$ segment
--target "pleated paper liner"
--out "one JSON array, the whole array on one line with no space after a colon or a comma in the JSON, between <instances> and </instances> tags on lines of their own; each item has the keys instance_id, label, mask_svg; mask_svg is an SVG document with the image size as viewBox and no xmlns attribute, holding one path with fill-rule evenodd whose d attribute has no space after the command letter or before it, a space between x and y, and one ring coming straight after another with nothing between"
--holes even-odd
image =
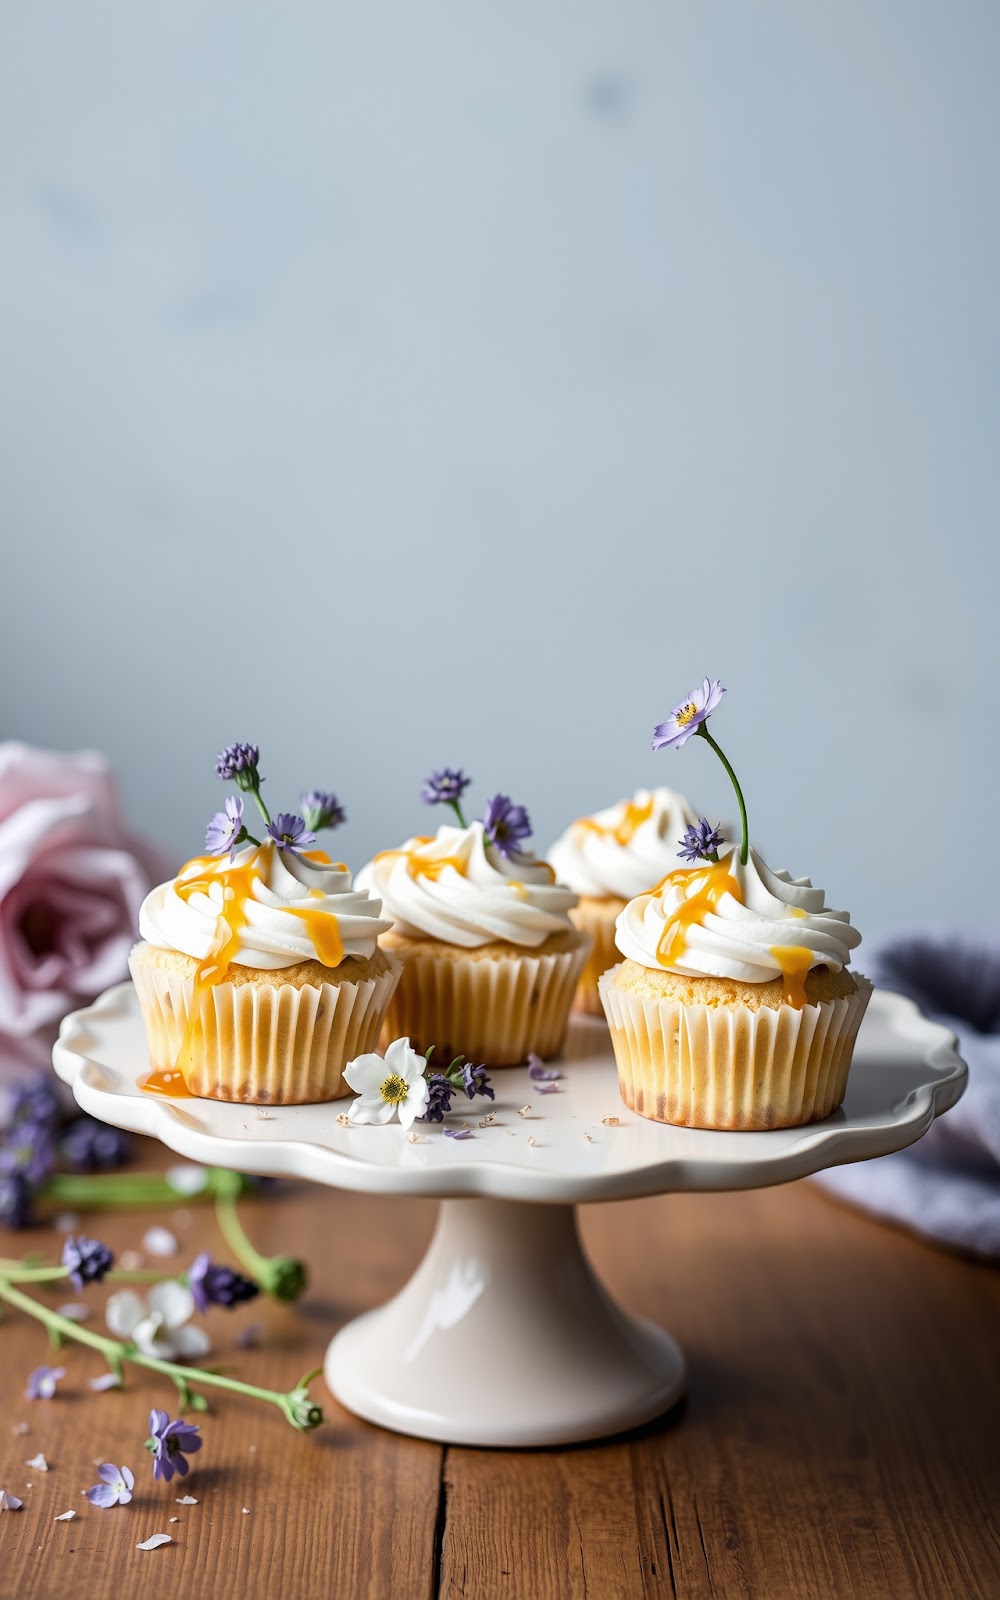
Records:
<instances>
[{"instance_id":1,"label":"pleated paper liner","mask_svg":"<svg viewBox=\"0 0 1000 1600\"><path fill-rule=\"evenodd\" d=\"M582 897L578 905L569 914L574 926L591 937L594 945L584 964L578 982L573 1004L573 1009L602 1018L604 1013L598 989L598 981L603 972L621 960L615 942L616 921L627 902L617 898Z\"/></svg>"},{"instance_id":2,"label":"pleated paper liner","mask_svg":"<svg viewBox=\"0 0 1000 1600\"><path fill-rule=\"evenodd\" d=\"M202 993L196 1018L188 1035L188 1022L194 991L193 978L180 972L147 964L133 952L129 965L145 1022L153 1067L165 1070L180 1068L190 1093L205 1098L253 1104L293 1104L328 1101L349 1093L342 1070L356 1055L375 1050L384 1016L399 976L399 962L391 958L391 970L369 979L303 985L259 983L219 984Z\"/></svg>"},{"instance_id":3,"label":"pleated paper liner","mask_svg":"<svg viewBox=\"0 0 1000 1600\"><path fill-rule=\"evenodd\" d=\"M645 998L614 987L612 970L601 976L600 993L611 1031L622 1097L629 1107L648 1119L691 1127L724 1130L764 1130L802 1125L827 1118L843 1101L857 1033L872 991L870 980L855 974L856 993L805 1005L799 1010L785 1004L778 1007L703 1006Z\"/></svg>"},{"instance_id":4,"label":"pleated paper liner","mask_svg":"<svg viewBox=\"0 0 1000 1600\"><path fill-rule=\"evenodd\" d=\"M434 1061L447 1062L460 1053L475 1062L497 1067L522 1064L531 1051L545 1058L560 1053L578 977L591 943L583 936L575 948L534 956L529 953L475 959L422 953L406 954L399 983L389 1005L382 1037L384 1043L406 1035L420 1052L434 1044Z\"/></svg>"}]
</instances>

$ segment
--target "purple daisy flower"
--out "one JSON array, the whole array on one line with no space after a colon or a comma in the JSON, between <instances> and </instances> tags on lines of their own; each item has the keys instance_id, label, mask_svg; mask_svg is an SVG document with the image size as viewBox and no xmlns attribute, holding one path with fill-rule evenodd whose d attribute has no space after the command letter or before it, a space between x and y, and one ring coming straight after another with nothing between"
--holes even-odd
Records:
<instances>
[{"instance_id":1,"label":"purple daisy flower","mask_svg":"<svg viewBox=\"0 0 1000 1600\"><path fill-rule=\"evenodd\" d=\"M455 804L459 802L472 780L460 769L444 768L433 772L424 782L421 791L421 799L426 804Z\"/></svg>"},{"instance_id":2,"label":"purple daisy flower","mask_svg":"<svg viewBox=\"0 0 1000 1600\"><path fill-rule=\"evenodd\" d=\"M506 857L520 853L521 842L529 837L533 831L527 811L523 806L513 804L508 796L499 793L492 797L488 803L483 823L486 842L493 845Z\"/></svg>"},{"instance_id":3,"label":"purple daisy flower","mask_svg":"<svg viewBox=\"0 0 1000 1600\"><path fill-rule=\"evenodd\" d=\"M228 852L232 862L244 831L243 821L244 803L239 796L231 796L226 799L225 810L214 814L206 829L205 846L207 853L215 855L222 855Z\"/></svg>"},{"instance_id":4,"label":"purple daisy flower","mask_svg":"<svg viewBox=\"0 0 1000 1600\"><path fill-rule=\"evenodd\" d=\"M674 707L668 718L654 729L652 748L656 750L667 747L681 748L706 720L713 710L718 706L725 691L719 680L710 680L706 677L701 688L693 691L685 701Z\"/></svg>"},{"instance_id":5,"label":"purple daisy flower","mask_svg":"<svg viewBox=\"0 0 1000 1600\"><path fill-rule=\"evenodd\" d=\"M127 1466L118 1467L108 1462L98 1466L98 1477L103 1481L86 1491L89 1503L102 1508L109 1508L116 1504L128 1504L132 1499L132 1492L134 1488L134 1476Z\"/></svg>"},{"instance_id":6,"label":"purple daisy flower","mask_svg":"<svg viewBox=\"0 0 1000 1600\"><path fill-rule=\"evenodd\" d=\"M713 828L706 818L702 817L697 823L689 826L678 844L678 854L680 858L693 862L703 859L717 861L719 848L726 842L720 824Z\"/></svg>"},{"instance_id":7,"label":"purple daisy flower","mask_svg":"<svg viewBox=\"0 0 1000 1600\"><path fill-rule=\"evenodd\" d=\"M186 1423L183 1419L171 1420L165 1411L152 1409L149 1420L150 1436L146 1442L146 1447L153 1456L153 1477L169 1483L175 1473L184 1477L191 1470L185 1457L200 1450L203 1443L198 1426Z\"/></svg>"},{"instance_id":8,"label":"purple daisy flower","mask_svg":"<svg viewBox=\"0 0 1000 1600\"><path fill-rule=\"evenodd\" d=\"M300 802L305 823L307 828L314 830L335 828L346 821L346 815L336 796L331 792L316 790L311 790L301 796Z\"/></svg>"},{"instance_id":9,"label":"purple daisy flower","mask_svg":"<svg viewBox=\"0 0 1000 1600\"><path fill-rule=\"evenodd\" d=\"M57 1383L66 1375L65 1368L44 1365L31 1372L27 1382L26 1397L31 1400L42 1399L49 1400L55 1396Z\"/></svg>"},{"instance_id":10,"label":"purple daisy flower","mask_svg":"<svg viewBox=\"0 0 1000 1600\"><path fill-rule=\"evenodd\" d=\"M272 821L267 824L267 833L281 848L296 853L315 843L315 834L309 831L303 818L294 814L282 812Z\"/></svg>"},{"instance_id":11,"label":"purple daisy flower","mask_svg":"<svg viewBox=\"0 0 1000 1600\"><path fill-rule=\"evenodd\" d=\"M213 1262L208 1251L197 1256L187 1274L187 1282L199 1312L204 1314L211 1305L230 1308L256 1297L259 1292L257 1284L233 1269Z\"/></svg>"},{"instance_id":12,"label":"purple daisy flower","mask_svg":"<svg viewBox=\"0 0 1000 1600\"><path fill-rule=\"evenodd\" d=\"M220 752L216 759L216 775L224 781L235 781L240 789L249 790L258 785L259 748L255 744L245 743L235 743Z\"/></svg>"},{"instance_id":13,"label":"purple daisy flower","mask_svg":"<svg viewBox=\"0 0 1000 1600\"><path fill-rule=\"evenodd\" d=\"M113 1253L100 1241L80 1235L78 1239L70 1236L65 1240L61 1258L62 1264L68 1268L70 1279L78 1291L82 1291L85 1284L100 1282L115 1263Z\"/></svg>"}]
</instances>

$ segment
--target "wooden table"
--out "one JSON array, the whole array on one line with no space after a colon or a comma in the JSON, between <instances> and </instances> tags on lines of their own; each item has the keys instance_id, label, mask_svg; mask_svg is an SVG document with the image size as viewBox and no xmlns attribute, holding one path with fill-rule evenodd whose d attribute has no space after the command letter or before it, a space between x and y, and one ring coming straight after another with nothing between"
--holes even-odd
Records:
<instances>
[{"instance_id":1,"label":"wooden table","mask_svg":"<svg viewBox=\"0 0 1000 1600\"><path fill-rule=\"evenodd\" d=\"M747 1194L682 1196L586 1209L584 1237L604 1279L628 1305L670 1326L690 1356L690 1395L675 1416L624 1440L549 1452L494 1452L442 1447L385 1433L342 1412L316 1383L329 1421L313 1435L299 1436L271 1408L221 1395L202 1422L205 1446L183 1486L154 1484L143 1444L150 1405L174 1411L174 1389L131 1368L125 1391L94 1395L86 1384L101 1362L79 1346L65 1352L68 1375L52 1403L21 1400L28 1370L48 1359L44 1329L14 1314L0 1326L0 1483L25 1499L24 1511L0 1516L0 1595L24 1600L85 1600L137 1595L404 1600L432 1597L761 1597L765 1598L1000 1597L1000 1273L932 1249L832 1204L810 1183ZM296 1308L267 1303L210 1315L217 1356L251 1381L283 1389L320 1360L333 1327L393 1292L409 1273L432 1228L434 1205L300 1188L246 1204L247 1227L265 1252L294 1251L310 1261L313 1288ZM171 1212L88 1218L88 1229L120 1250L137 1244L150 1221L165 1221L180 1234L184 1264L202 1247L224 1255L210 1210L193 1207L186 1227ZM92 1509L79 1491L95 1481L94 1458L133 1466L138 1494L129 1508ZM441 1373L441 1383L489 1384L472 1348L464 1370ZM266 1324L261 1349L237 1349L234 1332L252 1319ZM4 1244L55 1252L58 1234L5 1235ZM176 1543L145 1553L134 1548L153 1531L170 1532ZM40 1450L52 1466L44 1476L23 1463ZM199 1499L193 1508L174 1504L187 1489Z\"/></svg>"}]
</instances>

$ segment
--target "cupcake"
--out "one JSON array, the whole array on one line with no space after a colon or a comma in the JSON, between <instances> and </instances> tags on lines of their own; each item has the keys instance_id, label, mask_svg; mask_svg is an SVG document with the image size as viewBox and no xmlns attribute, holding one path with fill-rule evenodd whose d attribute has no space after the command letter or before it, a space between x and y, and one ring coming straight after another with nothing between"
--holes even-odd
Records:
<instances>
[{"instance_id":1,"label":"cupcake","mask_svg":"<svg viewBox=\"0 0 1000 1600\"><path fill-rule=\"evenodd\" d=\"M153 889L140 908L140 943L132 949L129 965L147 1030L152 1070L144 1086L154 1092L260 1104L289 1104L329 1100L347 1093L342 1070L354 1057L375 1047L400 964L377 943L389 926L376 899L352 886L347 868L316 848L313 829L337 824L344 816L332 795L313 793L303 797L303 816L282 813L268 825L262 842L252 837L243 823L243 799L233 795L208 827L206 854L186 863L174 879ZM235 745L220 756L217 770L260 801L256 747Z\"/></svg>"},{"instance_id":2,"label":"cupcake","mask_svg":"<svg viewBox=\"0 0 1000 1600\"><path fill-rule=\"evenodd\" d=\"M735 785L742 822L741 843L727 846L720 831L703 818L685 835L684 855L693 865L671 871L655 889L631 899L617 918L616 945L624 960L601 976L598 991L610 1026L623 1100L634 1111L654 1120L698 1128L760 1130L802 1125L827 1118L843 1101L856 1036L872 990L869 980L848 970L851 953L861 941L846 912L827 908L823 891L783 871L772 871L749 845L743 797L728 762L703 725L723 694L722 685L708 681L656 731L657 747L681 744L700 733L720 755Z\"/></svg>"},{"instance_id":3,"label":"cupcake","mask_svg":"<svg viewBox=\"0 0 1000 1600\"><path fill-rule=\"evenodd\" d=\"M547 857L559 882L577 893L578 903L571 913L572 923L592 937L594 945L581 974L574 1001L576 1009L599 1017L604 1015L598 991L598 978L616 959L615 924L627 901L655 886L667 872L680 865L681 837L696 818L686 799L668 788L639 789L632 798L573 822L550 849Z\"/></svg>"},{"instance_id":4,"label":"cupcake","mask_svg":"<svg viewBox=\"0 0 1000 1600\"><path fill-rule=\"evenodd\" d=\"M423 790L426 803L451 805L457 824L440 826L434 836L413 837L397 849L380 852L358 875L358 883L377 894L393 926L383 941L386 949L402 962L402 974L389 1006L385 1027L386 1038L408 1037L421 1052L433 1046L435 1061L449 1061L458 1054L497 1067L522 1063L531 1052L548 1058L561 1050L575 987L591 941L573 926L569 914L578 897L555 883L552 869L523 846L532 831L526 811L502 795L493 796L483 819L466 823L460 802L469 779L446 768L427 782Z\"/></svg>"}]
</instances>

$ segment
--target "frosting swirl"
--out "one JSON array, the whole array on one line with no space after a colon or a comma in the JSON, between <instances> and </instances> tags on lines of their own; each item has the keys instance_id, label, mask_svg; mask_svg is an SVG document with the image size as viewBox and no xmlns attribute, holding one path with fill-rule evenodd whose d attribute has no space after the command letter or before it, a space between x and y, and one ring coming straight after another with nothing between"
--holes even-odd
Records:
<instances>
[{"instance_id":1,"label":"frosting swirl","mask_svg":"<svg viewBox=\"0 0 1000 1600\"><path fill-rule=\"evenodd\" d=\"M358 873L357 886L371 888L380 898L398 933L412 937L430 937L465 948L475 948L496 940L534 949L551 935L571 928L567 912L578 902L576 893L554 884L552 869L529 853L504 854L486 840L481 820L464 827L442 825L433 838L415 836L398 849L381 852Z\"/></svg>"},{"instance_id":2,"label":"frosting swirl","mask_svg":"<svg viewBox=\"0 0 1000 1600\"><path fill-rule=\"evenodd\" d=\"M267 842L239 850L232 865L227 857L198 857L183 866L175 879L154 888L140 906L139 935L151 944L205 962L210 956L230 964L275 970L313 959L334 968L347 956L370 958L375 952L378 936L391 925L380 917L380 902L352 885L349 871L316 852L303 857Z\"/></svg>"},{"instance_id":3,"label":"frosting swirl","mask_svg":"<svg viewBox=\"0 0 1000 1600\"><path fill-rule=\"evenodd\" d=\"M861 939L847 912L827 908L822 889L813 887L808 878L794 879L785 871L771 871L753 849L745 866L741 864L737 845L723 852L718 863L709 862L669 873L655 891L633 898L616 921L616 944L623 955L648 968L692 976L712 976L750 983L765 983L781 975L787 981L804 983L805 974L814 967L843 968Z\"/></svg>"},{"instance_id":4,"label":"frosting swirl","mask_svg":"<svg viewBox=\"0 0 1000 1600\"><path fill-rule=\"evenodd\" d=\"M639 788L631 800L621 800L614 805L571 823L547 854L559 880L580 895L599 898L615 897L627 900L650 890L668 872L681 864L678 849L685 830L697 820L685 798L664 786L651 791Z\"/></svg>"}]
</instances>

